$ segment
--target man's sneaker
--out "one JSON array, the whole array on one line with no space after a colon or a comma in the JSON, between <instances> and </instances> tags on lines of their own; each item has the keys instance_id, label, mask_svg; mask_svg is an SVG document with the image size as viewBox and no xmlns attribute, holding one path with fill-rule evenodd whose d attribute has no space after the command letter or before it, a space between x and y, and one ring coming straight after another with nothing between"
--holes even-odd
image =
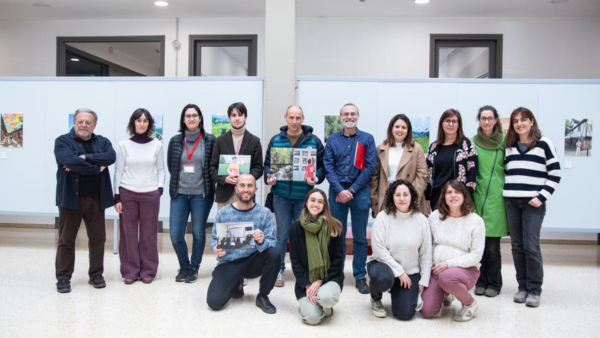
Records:
<instances>
[{"instance_id":1,"label":"man's sneaker","mask_svg":"<svg viewBox=\"0 0 600 338\"><path fill-rule=\"evenodd\" d=\"M463 306L461 310L454 316L454 320L460 322L464 322L469 321L475 317L478 310L478 306L476 300L474 300L472 304L469 306Z\"/></svg>"},{"instance_id":2,"label":"man's sneaker","mask_svg":"<svg viewBox=\"0 0 600 338\"><path fill-rule=\"evenodd\" d=\"M62 279L56 283L58 293L67 293L71 292L70 280Z\"/></svg>"},{"instance_id":3,"label":"man's sneaker","mask_svg":"<svg viewBox=\"0 0 600 338\"><path fill-rule=\"evenodd\" d=\"M230 297L233 299L238 299L243 297L244 296L243 281L240 281L237 287L231 292Z\"/></svg>"},{"instance_id":4,"label":"man's sneaker","mask_svg":"<svg viewBox=\"0 0 600 338\"><path fill-rule=\"evenodd\" d=\"M334 313L334 309L332 308L323 308L323 310L325 317L331 317Z\"/></svg>"},{"instance_id":5,"label":"man's sneaker","mask_svg":"<svg viewBox=\"0 0 600 338\"><path fill-rule=\"evenodd\" d=\"M374 316L380 318L385 318L387 315L387 313L381 301L382 300L376 301L371 298L371 311Z\"/></svg>"},{"instance_id":6,"label":"man's sneaker","mask_svg":"<svg viewBox=\"0 0 600 338\"><path fill-rule=\"evenodd\" d=\"M268 314L275 314L276 312L276 308L270 301L268 297L268 296L262 294L258 294L256 300L256 306L262 309L262 311Z\"/></svg>"},{"instance_id":7,"label":"man's sneaker","mask_svg":"<svg viewBox=\"0 0 600 338\"><path fill-rule=\"evenodd\" d=\"M175 280L177 282L185 282L185 278L188 272L189 271L185 268L182 268L178 270L178 274L176 275Z\"/></svg>"},{"instance_id":8,"label":"man's sneaker","mask_svg":"<svg viewBox=\"0 0 600 338\"><path fill-rule=\"evenodd\" d=\"M97 289L106 287L106 284L104 279L102 275L98 274L99 275L96 275L91 278L90 279L88 283Z\"/></svg>"},{"instance_id":9,"label":"man's sneaker","mask_svg":"<svg viewBox=\"0 0 600 338\"><path fill-rule=\"evenodd\" d=\"M527 298L527 292L522 290L520 290L514 295L513 300L516 303L525 303L525 302Z\"/></svg>"},{"instance_id":10,"label":"man's sneaker","mask_svg":"<svg viewBox=\"0 0 600 338\"><path fill-rule=\"evenodd\" d=\"M455 298L452 294L448 294L445 298L443 302L443 305L446 306L450 306L454 300Z\"/></svg>"},{"instance_id":11,"label":"man's sneaker","mask_svg":"<svg viewBox=\"0 0 600 338\"><path fill-rule=\"evenodd\" d=\"M484 287L476 287L474 293L476 295L481 296L485 294L486 292L486 288Z\"/></svg>"},{"instance_id":12,"label":"man's sneaker","mask_svg":"<svg viewBox=\"0 0 600 338\"><path fill-rule=\"evenodd\" d=\"M498 296L499 292L499 291L489 288L487 290L486 288L485 295L487 297L494 297Z\"/></svg>"},{"instance_id":13,"label":"man's sneaker","mask_svg":"<svg viewBox=\"0 0 600 338\"><path fill-rule=\"evenodd\" d=\"M370 289L368 283L367 285L366 279L358 279L360 280L356 280L356 287L361 294L368 294L370 293Z\"/></svg>"},{"instance_id":14,"label":"man's sneaker","mask_svg":"<svg viewBox=\"0 0 600 338\"><path fill-rule=\"evenodd\" d=\"M188 269L185 277L185 283L192 283L196 282L198 274L198 268L190 267L192 268Z\"/></svg>"},{"instance_id":15,"label":"man's sneaker","mask_svg":"<svg viewBox=\"0 0 600 338\"><path fill-rule=\"evenodd\" d=\"M526 299L525 303L527 307L538 307L540 304L541 300L539 295L528 294Z\"/></svg>"},{"instance_id":16,"label":"man's sneaker","mask_svg":"<svg viewBox=\"0 0 600 338\"><path fill-rule=\"evenodd\" d=\"M285 274L284 270L280 270L280 272L279 272L275 283L275 287L284 287L285 283Z\"/></svg>"}]
</instances>

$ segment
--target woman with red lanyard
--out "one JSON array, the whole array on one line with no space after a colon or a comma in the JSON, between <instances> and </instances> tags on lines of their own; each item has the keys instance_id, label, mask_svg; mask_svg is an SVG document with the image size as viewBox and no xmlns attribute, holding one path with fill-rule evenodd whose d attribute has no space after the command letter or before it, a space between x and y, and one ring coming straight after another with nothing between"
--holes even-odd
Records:
<instances>
[{"instance_id":1,"label":"woman with red lanyard","mask_svg":"<svg viewBox=\"0 0 600 338\"><path fill-rule=\"evenodd\" d=\"M176 277L176 282L192 283L196 281L205 245L205 226L214 201L214 183L209 172L210 159L216 138L212 135L205 132L203 116L198 106L194 104L188 104L183 109L180 119L180 133L171 138L168 148L167 159L168 169L171 175L169 189L171 199L170 208L170 234L173 246L179 260L180 268ZM188 249L185 239L185 232L188 218L191 213L192 235L193 239L191 259L188 254Z\"/></svg>"}]
</instances>

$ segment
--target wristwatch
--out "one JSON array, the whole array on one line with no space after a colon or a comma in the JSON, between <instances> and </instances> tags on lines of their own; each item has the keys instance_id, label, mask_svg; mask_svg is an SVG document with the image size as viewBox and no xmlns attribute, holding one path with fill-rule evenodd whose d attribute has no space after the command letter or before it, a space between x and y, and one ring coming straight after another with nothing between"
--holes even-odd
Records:
<instances>
[{"instance_id":1,"label":"wristwatch","mask_svg":"<svg viewBox=\"0 0 600 338\"><path fill-rule=\"evenodd\" d=\"M352 188L351 187L347 189L353 196L356 192L353 188Z\"/></svg>"}]
</instances>

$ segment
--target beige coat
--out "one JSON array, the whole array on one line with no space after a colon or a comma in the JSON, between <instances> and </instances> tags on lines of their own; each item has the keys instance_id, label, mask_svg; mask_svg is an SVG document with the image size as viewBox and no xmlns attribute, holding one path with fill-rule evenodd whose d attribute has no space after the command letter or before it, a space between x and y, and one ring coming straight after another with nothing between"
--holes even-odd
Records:
<instances>
[{"instance_id":1,"label":"beige coat","mask_svg":"<svg viewBox=\"0 0 600 338\"><path fill-rule=\"evenodd\" d=\"M423 196L426 188L427 166L423 150L419 144L413 141L413 146L404 146L404 152L401 158L399 167L396 175L396 179L403 179L412 183L419 195L419 210L423 215L428 216L431 211L429 205ZM389 146L382 143L377 148L377 163L375 172L371 180L371 206L377 215L384 208L384 197L388 186L389 154Z\"/></svg>"}]
</instances>

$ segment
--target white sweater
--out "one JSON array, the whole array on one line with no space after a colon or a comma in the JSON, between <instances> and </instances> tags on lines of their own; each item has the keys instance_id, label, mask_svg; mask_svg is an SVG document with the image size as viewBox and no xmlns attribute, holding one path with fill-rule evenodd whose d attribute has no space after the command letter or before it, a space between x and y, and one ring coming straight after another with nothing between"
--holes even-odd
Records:
<instances>
[{"instance_id":1,"label":"white sweater","mask_svg":"<svg viewBox=\"0 0 600 338\"><path fill-rule=\"evenodd\" d=\"M481 217L474 213L459 218L447 217L445 221L440 220L440 215L438 209L429 216L429 222L433 239L433 263L447 262L449 268L454 267L468 268L474 266L479 268L485 244L485 227L484 222Z\"/></svg>"},{"instance_id":2,"label":"white sweater","mask_svg":"<svg viewBox=\"0 0 600 338\"><path fill-rule=\"evenodd\" d=\"M164 159L162 143L155 139L148 143L140 144L128 139L120 142L117 154L117 158L115 170L115 181L114 188L117 195L119 192L119 186L134 192L142 193L155 191L160 187L164 187L165 176Z\"/></svg>"},{"instance_id":3,"label":"white sweater","mask_svg":"<svg viewBox=\"0 0 600 338\"><path fill-rule=\"evenodd\" d=\"M373 225L371 241L373 253L370 260L376 260L386 264L392 269L394 276L398 277L406 272L409 275L420 273L421 277L418 284L428 287L432 264L432 245L430 228L426 218L422 214L418 212L414 214L404 213L397 211L395 215L389 215L384 212L379 213Z\"/></svg>"}]
</instances>

